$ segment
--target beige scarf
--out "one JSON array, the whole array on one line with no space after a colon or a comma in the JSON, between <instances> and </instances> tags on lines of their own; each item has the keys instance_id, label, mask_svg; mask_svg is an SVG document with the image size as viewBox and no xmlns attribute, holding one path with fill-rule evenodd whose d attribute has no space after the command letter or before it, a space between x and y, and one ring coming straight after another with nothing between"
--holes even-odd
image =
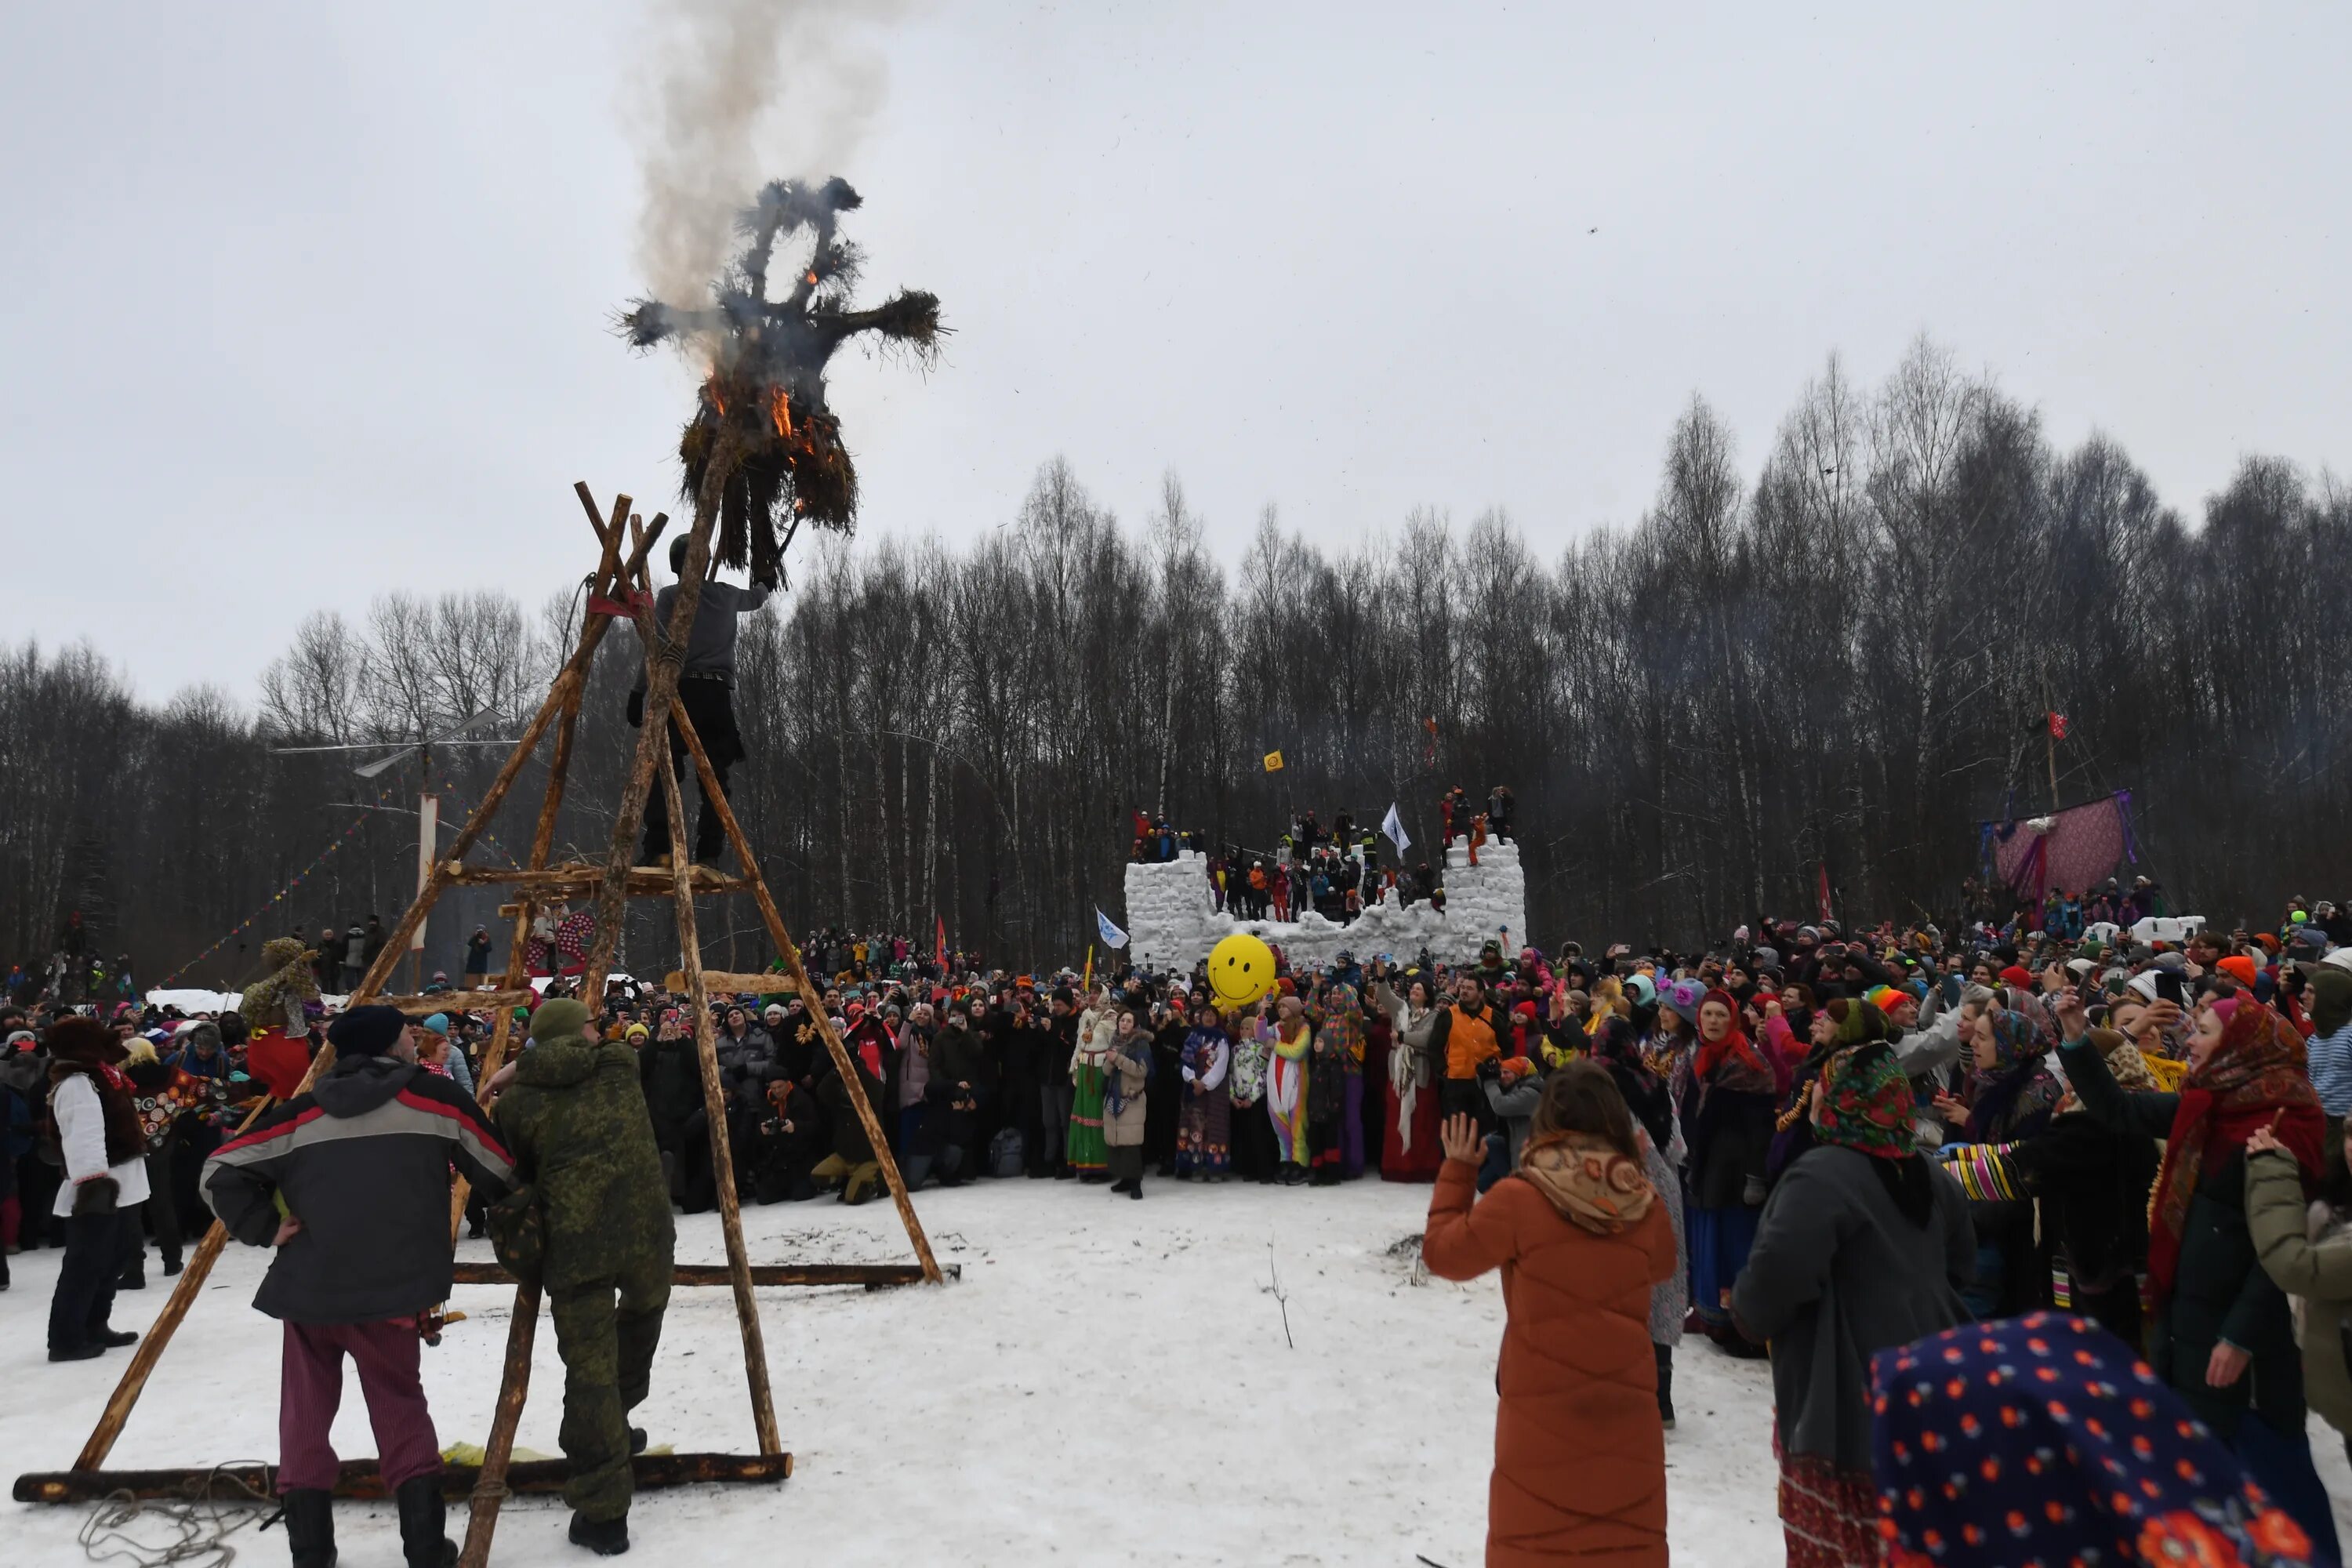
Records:
<instances>
[{"instance_id":1,"label":"beige scarf","mask_svg":"<svg viewBox=\"0 0 2352 1568\"><path fill-rule=\"evenodd\" d=\"M1657 1196L1641 1163L1628 1157L1600 1136L1585 1133L1560 1133L1529 1141L1523 1153L1518 1174L1533 1184L1565 1218L1593 1234L1614 1236L1642 1220Z\"/></svg>"}]
</instances>

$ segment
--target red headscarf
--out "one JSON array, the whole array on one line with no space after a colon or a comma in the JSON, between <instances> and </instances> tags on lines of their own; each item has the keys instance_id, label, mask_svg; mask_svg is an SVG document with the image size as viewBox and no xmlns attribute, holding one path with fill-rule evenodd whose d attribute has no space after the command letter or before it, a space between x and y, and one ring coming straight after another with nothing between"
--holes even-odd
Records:
<instances>
[{"instance_id":1,"label":"red headscarf","mask_svg":"<svg viewBox=\"0 0 2352 1568\"><path fill-rule=\"evenodd\" d=\"M2325 1169L2326 1119L2307 1074L2305 1050L2300 1035L2278 1014L2242 995L2229 1014L2222 1039L2209 1059L2184 1078L2151 1205L2148 1269L2156 1302L2169 1300L2190 1203L2203 1170L2237 1155L2255 1130L2276 1123L2274 1134L2301 1165L2308 1189Z\"/></svg>"},{"instance_id":2,"label":"red headscarf","mask_svg":"<svg viewBox=\"0 0 2352 1568\"><path fill-rule=\"evenodd\" d=\"M1718 987L1706 990L1698 1006L1701 1013L1709 1003L1719 1005L1729 1014L1729 1026L1721 1040L1706 1041L1702 1032L1694 1068L1694 1077L1702 1084L1710 1082L1718 1067L1729 1066L1724 1087L1735 1089L1773 1092L1776 1081L1771 1068L1741 1029L1739 1006L1727 993Z\"/></svg>"}]
</instances>

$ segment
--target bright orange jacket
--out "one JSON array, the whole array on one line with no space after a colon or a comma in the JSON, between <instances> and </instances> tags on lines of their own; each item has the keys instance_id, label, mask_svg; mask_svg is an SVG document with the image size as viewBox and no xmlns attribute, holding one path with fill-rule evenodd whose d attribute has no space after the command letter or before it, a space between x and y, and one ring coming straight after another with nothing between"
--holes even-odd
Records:
<instances>
[{"instance_id":1,"label":"bright orange jacket","mask_svg":"<svg viewBox=\"0 0 2352 1568\"><path fill-rule=\"evenodd\" d=\"M1501 1054L1501 1047L1493 1024L1491 1005L1478 1015L1465 1013L1458 1003L1450 1005L1446 1045L1448 1079L1475 1079L1479 1063Z\"/></svg>"},{"instance_id":2,"label":"bright orange jacket","mask_svg":"<svg viewBox=\"0 0 2352 1568\"><path fill-rule=\"evenodd\" d=\"M1465 1281L1499 1267L1507 1318L1496 1382L1499 1398L1488 1506L1487 1568L1532 1568L1574 1561L1603 1561L1622 1568L1667 1568L1666 1472L1647 1322L1651 1289L1675 1272L1676 1250L1672 1222L1663 1201L1621 1235L1597 1236L1563 1218L1535 1184L1512 1176L1475 1197L1475 1166L1448 1160L1437 1178L1423 1237L1423 1260L1437 1278Z\"/></svg>"}]
</instances>

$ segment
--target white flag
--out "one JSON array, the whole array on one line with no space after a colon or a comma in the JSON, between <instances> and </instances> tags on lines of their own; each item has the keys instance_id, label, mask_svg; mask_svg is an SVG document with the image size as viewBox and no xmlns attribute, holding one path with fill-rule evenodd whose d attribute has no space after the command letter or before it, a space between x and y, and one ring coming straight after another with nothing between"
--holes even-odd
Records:
<instances>
[{"instance_id":1,"label":"white flag","mask_svg":"<svg viewBox=\"0 0 2352 1568\"><path fill-rule=\"evenodd\" d=\"M1394 845L1401 858L1408 850L1412 842L1406 833L1393 801L1381 825L1381 831Z\"/></svg>"},{"instance_id":2,"label":"white flag","mask_svg":"<svg viewBox=\"0 0 2352 1568\"><path fill-rule=\"evenodd\" d=\"M1097 908L1097 911L1099 933L1102 941L1108 947L1114 949L1125 948L1129 941L1129 934L1114 923Z\"/></svg>"}]
</instances>

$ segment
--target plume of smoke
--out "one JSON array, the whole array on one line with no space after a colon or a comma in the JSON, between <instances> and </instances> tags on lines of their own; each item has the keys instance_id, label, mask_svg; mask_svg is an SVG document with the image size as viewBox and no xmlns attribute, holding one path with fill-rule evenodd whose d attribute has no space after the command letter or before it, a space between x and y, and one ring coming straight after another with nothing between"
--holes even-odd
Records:
<instances>
[{"instance_id":1,"label":"plume of smoke","mask_svg":"<svg viewBox=\"0 0 2352 1568\"><path fill-rule=\"evenodd\" d=\"M632 115L640 146L644 189L637 235L637 263L654 297L675 301L701 300L728 261L736 243L734 217L769 177L780 172L814 176L841 171L887 97L887 66L872 31L907 8L895 0L656 0L649 23L658 85L651 101Z\"/></svg>"}]
</instances>

